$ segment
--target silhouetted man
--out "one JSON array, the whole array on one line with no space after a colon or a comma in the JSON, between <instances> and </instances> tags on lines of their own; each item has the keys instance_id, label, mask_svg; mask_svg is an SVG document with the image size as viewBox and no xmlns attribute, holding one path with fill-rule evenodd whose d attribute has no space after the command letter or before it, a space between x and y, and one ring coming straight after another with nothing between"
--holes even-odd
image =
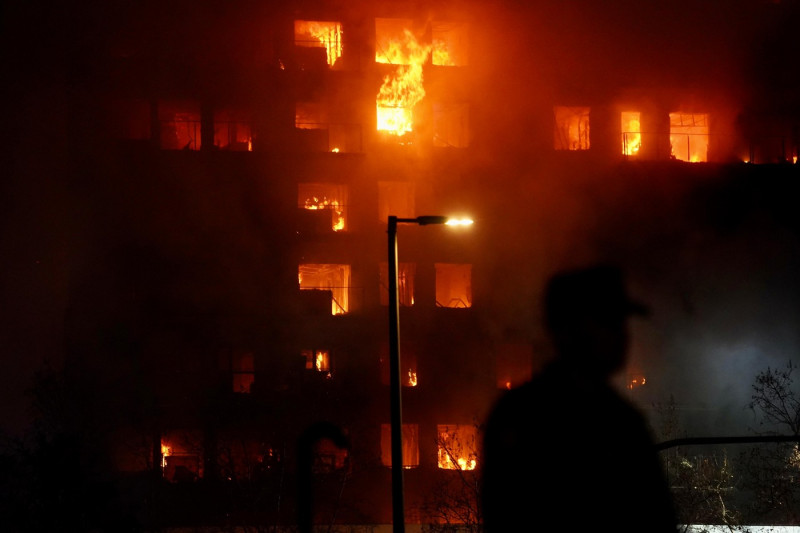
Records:
<instances>
[{"instance_id":1,"label":"silhouetted man","mask_svg":"<svg viewBox=\"0 0 800 533\"><path fill-rule=\"evenodd\" d=\"M645 418L610 383L612 376L626 365L628 343L627 320L632 315L645 315L648 309L628 298L621 270L610 266L598 266L556 274L548 283L545 295L545 321L555 349L555 358L529 382L506 393L495 406L487 421L484 443L482 502L486 533L532 531L674 532L677 526L669 489Z\"/></svg>"}]
</instances>

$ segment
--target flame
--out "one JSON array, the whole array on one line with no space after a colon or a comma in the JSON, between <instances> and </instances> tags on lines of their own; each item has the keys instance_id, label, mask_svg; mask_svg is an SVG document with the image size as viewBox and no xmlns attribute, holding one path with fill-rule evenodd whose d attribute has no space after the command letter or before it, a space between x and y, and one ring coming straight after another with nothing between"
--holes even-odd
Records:
<instances>
[{"instance_id":1,"label":"flame","mask_svg":"<svg viewBox=\"0 0 800 533\"><path fill-rule=\"evenodd\" d=\"M423 85L423 66L431 53L431 45L421 45L410 30L404 28L402 40L391 40L386 50L376 50L376 62L387 64L398 65L395 71L383 78L383 83L376 98L377 116L377 130L387 132L398 137L413 131L413 107L425 97L425 91Z\"/></svg>"},{"instance_id":2,"label":"flame","mask_svg":"<svg viewBox=\"0 0 800 533\"><path fill-rule=\"evenodd\" d=\"M621 119L622 145L622 153L626 156L632 156L637 154L641 147L641 137L640 112L621 112Z\"/></svg>"},{"instance_id":3,"label":"flame","mask_svg":"<svg viewBox=\"0 0 800 533\"><path fill-rule=\"evenodd\" d=\"M417 386L418 383L417 378L417 373L412 371L412 369L409 369L408 374L408 385L413 387Z\"/></svg>"},{"instance_id":4,"label":"flame","mask_svg":"<svg viewBox=\"0 0 800 533\"><path fill-rule=\"evenodd\" d=\"M166 467L166 457L170 456L172 452L171 448L162 442L161 447L161 467L164 468Z\"/></svg>"},{"instance_id":5,"label":"flame","mask_svg":"<svg viewBox=\"0 0 800 533\"><path fill-rule=\"evenodd\" d=\"M671 156L675 159L692 163L708 161L709 133L709 119L707 114L679 113L670 113L670 134Z\"/></svg>"},{"instance_id":6,"label":"flame","mask_svg":"<svg viewBox=\"0 0 800 533\"><path fill-rule=\"evenodd\" d=\"M296 19L295 24L295 37L297 42L298 37L308 35L319 41L326 50L327 56L327 64L332 67L342 55L342 27L340 23L336 22L301 21ZM300 41L300 46L315 46L317 42L313 42L304 44Z\"/></svg>"},{"instance_id":7,"label":"flame","mask_svg":"<svg viewBox=\"0 0 800 533\"><path fill-rule=\"evenodd\" d=\"M434 39L433 44L432 59L433 65L448 66L455 66L456 64L450 56L447 43L443 40L439 39Z\"/></svg>"},{"instance_id":8,"label":"flame","mask_svg":"<svg viewBox=\"0 0 800 533\"><path fill-rule=\"evenodd\" d=\"M333 213L333 218L332 229L335 231L339 231L345 229L345 220L343 214L343 208L337 200L330 200L324 196L321 198L314 196L306 199L304 203L304 208L310 210L330 209Z\"/></svg>"},{"instance_id":9,"label":"flame","mask_svg":"<svg viewBox=\"0 0 800 533\"><path fill-rule=\"evenodd\" d=\"M646 377L639 375L635 376L632 376L629 380L627 387L630 391L637 387L644 386L646 382Z\"/></svg>"}]
</instances>

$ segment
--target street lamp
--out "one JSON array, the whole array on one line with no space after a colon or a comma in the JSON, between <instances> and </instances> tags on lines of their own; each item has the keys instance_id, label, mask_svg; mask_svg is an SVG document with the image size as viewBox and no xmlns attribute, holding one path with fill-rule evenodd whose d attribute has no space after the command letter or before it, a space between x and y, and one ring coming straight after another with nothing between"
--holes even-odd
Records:
<instances>
[{"instance_id":1,"label":"street lamp","mask_svg":"<svg viewBox=\"0 0 800 533\"><path fill-rule=\"evenodd\" d=\"M422 216L414 218L399 218L395 216L388 216L388 265L389 287L389 319L390 383L392 488L393 533L405 533L404 511L402 439L402 415L399 330L398 267L397 240L397 224L415 224L422 225L441 224L453 226L466 226L474 222L470 219L441 216Z\"/></svg>"}]
</instances>

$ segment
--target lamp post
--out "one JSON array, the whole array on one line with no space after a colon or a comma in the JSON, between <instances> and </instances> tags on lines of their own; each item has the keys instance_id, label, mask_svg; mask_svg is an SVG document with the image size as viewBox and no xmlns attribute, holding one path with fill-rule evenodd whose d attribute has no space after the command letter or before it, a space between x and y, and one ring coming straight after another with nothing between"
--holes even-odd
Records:
<instances>
[{"instance_id":1,"label":"lamp post","mask_svg":"<svg viewBox=\"0 0 800 533\"><path fill-rule=\"evenodd\" d=\"M398 266L397 239L397 224L416 224L420 225L441 224L460 226L473 224L471 219L456 219L444 216L422 216L414 218L400 218L389 215L388 220L388 260L389 294L390 403L391 417L391 456L393 529L394 533L405 533L404 512L404 497L402 439L402 414L399 329Z\"/></svg>"}]
</instances>

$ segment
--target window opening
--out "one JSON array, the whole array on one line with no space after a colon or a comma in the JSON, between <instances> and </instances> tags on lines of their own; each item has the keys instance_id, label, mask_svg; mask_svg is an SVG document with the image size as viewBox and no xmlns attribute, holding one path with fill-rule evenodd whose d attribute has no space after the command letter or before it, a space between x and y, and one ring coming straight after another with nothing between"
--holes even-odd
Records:
<instances>
[{"instance_id":1,"label":"window opening","mask_svg":"<svg viewBox=\"0 0 800 533\"><path fill-rule=\"evenodd\" d=\"M417 424L402 424L402 456L403 468L408 469L414 468L419 466L419 429ZM384 466L392 467L391 440L391 424L381 424L381 459Z\"/></svg>"},{"instance_id":2,"label":"window opening","mask_svg":"<svg viewBox=\"0 0 800 533\"><path fill-rule=\"evenodd\" d=\"M410 307L414 305L414 282L416 270L416 263L398 263L397 274L398 302L400 306L406 307ZM380 275L381 305L389 306L389 285L388 262L382 262L380 265Z\"/></svg>"},{"instance_id":3,"label":"window opening","mask_svg":"<svg viewBox=\"0 0 800 533\"><path fill-rule=\"evenodd\" d=\"M638 154L641 147L641 133L640 112L622 112L621 115L622 154L626 156L634 156Z\"/></svg>"},{"instance_id":4,"label":"window opening","mask_svg":"<svg viewBox=\"0 0 800 533\"><path fill-rule=\"evenodd\" d=\"M162 149L175 150L199 150L201 146L201 117L199 104L187 102L169 102L159 104L158 113L160 132L160 145Z\"/></svg>"},{"instance_id":5,"label":"window opening","mask_svg":"<svg viewBox=\"0 0 800 533\"><path fill-rule=\"evenodd\" d=\"M423 66L430 56L432 46L420 43L411 29L413 25L411 20L377 18L375 22L375 61L379 63L395 65L395 69L385 76L376 98L377 116L377 130L398 137L402 137L413 131L414 125L413 109L426 95L423 83Z\"/></svg>"},{"instance_id":6,"label":"window opening","mask_svg":"<svg viewBox=\"0 0 800 533\"><path fill-rule=\"evenodd\" d=\"M255 380L254 361L254 356L253 352L233 352L231 359L232 379L233 392L240 393L251 393L252 386Z\"/></svg>"},{"instance_id":7,"label":"window opening","mask_svg":"<svg viewBox=\"0 0 800 533\"><path fill-rule=\"evenodd\" d=\"M327 231L332 230L336 232L346 230L347 217L347 187L343 185L322 183L300 183L298 187L298 207L304 210L319 219Z\"/></svg>"},{"instance_id":8,"label":"window opening","mask_svg":"<svg viewBox=\"0 0 800 533\"><path fill-rule=\"evenodd\" d=\"M314 444L313 453L313 460L312 471L319 474L332 473L343 469L347 466L348 452L347 448L341 448L332 440L328 438L321 438Z\"/></svg>"},{"instance_id":9,"label":"window opening","mask_svg":"<svg viewBox=\"0 0 800 533\"><path fill-rule=\"evenodd\" d=\"M478 453L477 448L477 428L473 425L445 424L437 426L438 462L438 468L448 470L474 470L477 464Z\"/></svg>"},{"instance_id":10,"label":"window opening","mask_svg":"<svg viewBox=\"0 0 800 533\"><path fill-rule=\"evenodd\" d=\"M463 103L433 103L433 114L434 136L433 140L434 146L441 147L447 147L464 148L468 146L469 118L469 108L467 104Z\"/></svg>"},{"instance_id":11,"label":"window opening","mask_svg":"<svg viewBox=\"0 0 800 533\"><path fill-rule=\"evenodd\" d=\"M412 218L416 217L415 208L414 184L410 182L389 182L383 181L378 183L378 211L379 221L386 224L390 215L397 216L403 218Z\"/></svg>"},{"instance_id":12,"label":"window opening","mask_svg":"<svg viewBox=\"0 0 800 533\"><path fill-rule=\"evenodd\" d=\"M689 162L708 162L709 131L708 122L708 114L677 113L670 113L670 135L671 157L677 160Z\"/></svg>"},{"instance_id":13,"label":"window opening","mask_svg":"<svg viewBox=\"0 0 800 533\"><path fill-rule=\"evenodd\" d=\"M173 431L163 434L161 441L161 465L163 478L173 483L193 482L203 477L203 468L202 459L203 455L201 433L194 431Z\"/></svg>"},{"instance_id":14,"label":"window opening","mask_svg":"<svg viewBox=\"0 0 800 533\"><path fill-rule=\"evenodd\" d=\"M330 351L326 349L306 349L301 351L301 354L305 360L305 369L320 372L330 372L331 368Z\"/></svg>"},{"instance_id":15,"label":"window opening","mask_svg":"<svg viewBox=\"0 0 800 533\"><path fill-rule=\"evenodd\" d=\"M214 112L214 146L219 149L234 151L252 151L252 139L251 122L247 116L243 113L237 112L230 110L220 110Z\"/></svg>"},{"instance_id":16,"label":"window opening","mask_svg":"<svg viewBox=\"0 0 800 533\"><path fill-rule=\"evenodd\" d=\"M331 292L331 315L341 315L349 312L349 301L348 297L351 278L351 270L350 265L336 264L301 264L298 270L298 282L301 290L326 290Z\"/></svg>"},{"instance_id":17,"label":"window opening","mask_svg":"<svg viewBox=\"0 0 800 533\"><path fill-rule=\"evenodd\" d=\"M458 22L440 22L433 22L431 27L433 48L432 55L432 64L439 66L466 66L468 55L468 41L467 24Z\"/></svg>"},{"instance_id":18,"label":"window opening","mask_svg":"<svg viewBox=\"0 0 800 533\"><path fill-rule=\"evenodd\" d=\"M556 106L554 109L555 131L555 150L569 150L573 151L582 150L587 150L590 148L589 125L590 107L578 107Z\"/></svg>"},{"instance_id":19,"label":"window opening","mask_svg":"<svg viewBox=\"0 0 800 533\"><path fill-rule=\"evenodd\" d=\"M455 264L435 263L436 282L436 304L438 307L459 308L470 308L472 304L471 272L472 264Z\"/></svg>"},{"instance_id":20,"label":"window opening","mask_svg":"<svg viewBox=\"0 0 800 533\"><path fill-rule=\"evenodd\" d=\"M332 67L342 55L342 26L340 22L319 21L295 20L294 25L294 37L296 46L310 48L321 48L325 50L326 61L327 65Z\"/></svg>"}]
</instances>

